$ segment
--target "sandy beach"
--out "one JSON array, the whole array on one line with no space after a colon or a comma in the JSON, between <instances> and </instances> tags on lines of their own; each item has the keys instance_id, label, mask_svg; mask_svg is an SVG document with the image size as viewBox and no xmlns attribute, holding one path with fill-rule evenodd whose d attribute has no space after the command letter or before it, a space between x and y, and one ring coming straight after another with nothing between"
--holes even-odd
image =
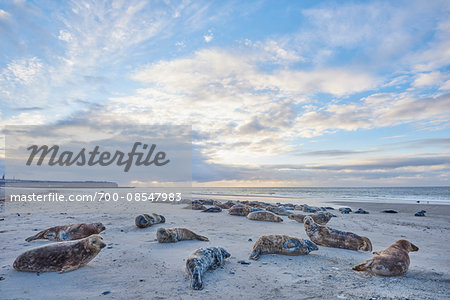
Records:
<instances>
[{"instance_id":1,"label":"sandy beach","mask_svg":"<svg viewBox=\"0 0 450 300\"><path fill-rule=\"evenodd\" d=\"M161 203L151 203L151 211L165 216L166 223L143 229L136 228L134 224L135 213L117 214L96 213L75 215L34 213L29 214L1 213L0 276L0 299L109 299L128 299L135 298L158 299L268 299L276 298L289 299L388 299L448 299L450 295L450 251L446 245L449 236L450 222L450 207L443 205L427 205L359 203L328 203L336 208L346 206L356 209L361 207L369 211L368 215L349 214L344 215L334 211L337 216L328 223L330 227L370 237L374 250L384 249L399 239L407 239L421 248L418 252L410 253L411 264L406 276L389 278L369 276L352 271L353 266L373 256L368 253L322 247L306 256L265 255L258 261L248 260L250 251L255 241L264 234L285 234L308 239L302 225L285 217L282 223L252 221L242 217L228 215L227 211L209 214L184 208L185 204L174 205ZM48 243L44 241L28 243L23 240L38 230L57 225L81 222L103 222L107 229L102 234L108 246L88 265L77 270L63 274L53 273L36 274L17 272L12 267L13 260L25 250ZM186 259L196 248L221 245L233 255L223 267L206 274L204 291L191 291L189 278L185 270ZM210 238L210 242L186 241L170 244L157 244L155 231L160 227L185 227ZM415 217L413 213L420 208L428 211L427 217ZM387 208L399 210L399 214L386 214L379 211ZM239 260L245 260L249 265L239 264Z\"/></svg>"}]
</instances>

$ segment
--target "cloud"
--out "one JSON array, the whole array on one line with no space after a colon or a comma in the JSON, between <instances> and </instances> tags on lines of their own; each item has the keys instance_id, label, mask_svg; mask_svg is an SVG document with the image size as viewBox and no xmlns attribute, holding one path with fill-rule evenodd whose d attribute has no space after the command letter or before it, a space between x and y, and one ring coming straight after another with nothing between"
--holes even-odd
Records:
<instances>
[{"instance_id":1,"label":"cloud","mask_svg":"<svg viewBox=\"0 0 450 300\"><path fill-rule=\"evenodd\" d=\"M341 156L355 155L368 153L373 152L377 152L374 150L367 150L363 151L351 150L321 150L319 151L315 151L299 153L298 155L315 156L324 156L328 157Z\"/></svg>"},{"instance_id":2,"label":"cloud","mask_svg":"<svg viewBox=\"0 0 450 300\"><path fill-rule=\"evenodd\" d=\"M208 34L204 35L204 39L206 43L208 43L212 41L214 37L214 34L210 31L208 31Z\"/></svg>"},{"instance_id":3,"label":"cloud","mask_svg":"<svg viewBox=\"0 0 450 300\"><path fill-rule=\"evenodd\" d=\"M447 80L439 89L439 90L446 91L450 90L450 80Z\"/></svg>"},{"instance_id":4,"label":"cloud","mask_svg":"<svg viewBox=\"0 0 450 300\"><path fill-rule=\"evenodd\" d=\"M9 20L11 16L10 13L9 13L4 10L0 9L0 20Z\"/></svg>"},{"instance_id":5,"label":"cloud","mask_svg":"<svg viewBox=\"0 0 450 300\"><path fill-rule=\"evenodd\" d=\"M422 87L427 86L440 85L442 82L443 76L444 75L437 71L435 72L425 73L421 73L416 76L416 78L412 84L415 87Z\"/></svg>"},{"instance_id":6,"label":"cloud","mask_svg":"<svg viewBox=\"0 0 450 300\"><path fill-rule=\"evenodd\" d=\"M439 121L436 126L443 122L446 122L447 117L450 112L450 94L446 94L432 98L412 97L408 95L397 95L393 94L374 98L368 97L359 102L348 104L331 104L313 111L309 111L298 117L295 123L300 136L305 137L312 137L340 130L354 131L360 129L366 129L391 126L424 120L434 119Z\"/></svg>"}]
</instances>

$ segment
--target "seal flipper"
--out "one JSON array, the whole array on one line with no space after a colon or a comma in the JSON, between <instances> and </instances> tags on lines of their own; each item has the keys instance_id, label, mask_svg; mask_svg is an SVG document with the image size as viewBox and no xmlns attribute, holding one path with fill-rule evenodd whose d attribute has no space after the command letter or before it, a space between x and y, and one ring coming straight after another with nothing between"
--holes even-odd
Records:
<instances>
[{"instance_id":1,"label":"seal flipper","mask_svg":"<svg viewBox=\"0 0 450 300\"><path fill-rule=\"evenodd\" d=\"M352 269L356 271L368 271L372 268L370 268L373 262L373 259L369 259L364 262L360 264L353 267Z\"/></svg>"},{"instance_id":2,"label":"seal flipper","mask_svg":"<svg viewBox=\"0 0 450 300\"><path fill-rule=\"evenodd\" d=\"M79 264L77 265L72 265L74 266L69 265L62 267L62 268L59 272L59 274L65 273L76 270L82 265Z\"/></svg>"},{"instance_id":3,"label":"seal flipper","mask_svg":"<svg viewBox=\"0 0 450 300\"><path fill-rule=\"evenodd\" d=\"M302 245L299 240L293 238L283 243L283 250L290 251L295 251L299 250Z\"/></svg>"},{"instance_id":4,"label":"seal flipper","mask_svg":"<svg viewBox=\"0 0 450 300\"><path fill-rule=\"evenodd\" d=\"M30 242L35 240L44 239L44 236L43 235L45 231L42 231L38 233L25 239L26 242Z\"/></svg>"},{"instance_id":5,"label":"seal flipper","mask_svg":"<svg viewBox=\"0 0 450 300\"><path fill-rule=\"evenodd\" d=\"M207 237L196 234L195 235L195 239L199 240L200 241L209 241L209 239Z\"/></svg>"}]
</instances>

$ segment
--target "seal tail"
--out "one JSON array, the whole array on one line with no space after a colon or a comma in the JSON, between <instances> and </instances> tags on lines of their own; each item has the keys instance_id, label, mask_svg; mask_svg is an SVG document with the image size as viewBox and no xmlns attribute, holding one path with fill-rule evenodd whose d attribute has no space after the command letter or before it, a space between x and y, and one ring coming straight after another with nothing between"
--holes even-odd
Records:
<instances>
[{"instance_id":1,"label":"seal tail","mask_svg":"<svg viewBox=\"0 0 450 300\"><path fill-rule=\"evenodd\" d=\"M195 237L197 240L204 241L209 241L209 239L207 237L196 234L195 233Z\"/></svg>"},{"instance_id":2,"label":"seal tail","mask_svg":"<svg viewBox=\"0 0 450 300\"><path fill-rule=\"evenodd\" d=\"M352 268L353 270L358 271L369 271L373 261L373 259L368 259L370 260L367 260L363 263L357 265Z\"/></svg>"},{"instance_id":3,"label":"seal tail","mask_svg":"<svg viewBox=\"0 0 450 300\"><path fill-rule=\"evenodd\" d=\"M368 252L372 251L372 244L370 240L366 237L362 237L363 240L365 245L362 250L366 251L370 251Z\"/></svg>"},{"instance_id":4,"label":"seal tail","mask_svg":"<svg viewBox=\"0 0 450 300\"><path fill-rule=\"evenodd\" d=\"M44 239L44 235L43 237L44 232L42 231L40 232L35 235L29 237L25 239L26 242L30 242L35 240Z\"/></svg>"}]
</instances>

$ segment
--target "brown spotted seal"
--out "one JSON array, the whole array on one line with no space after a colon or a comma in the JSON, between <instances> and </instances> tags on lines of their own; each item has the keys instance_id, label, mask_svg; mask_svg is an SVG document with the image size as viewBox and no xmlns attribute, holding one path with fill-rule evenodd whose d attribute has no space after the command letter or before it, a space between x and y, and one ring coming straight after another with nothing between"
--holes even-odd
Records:
<instances>
[{"instance_id":1,"label":"brown spotted seal","mask_svg":"<svg viewBox=\"0 0 450 300\"><path fill-rule=\"evenodd\" d=\"M275 214L271 212L265 211L255 211L253 212L252 212L247 215L247 219L252 220L262 221L277 222L282 222L283 220L282 218Z\"/></svg>"},{"instance_id":2,"label":"brown spotted seal","mask_svg":"<svg viewBox=\"0 0 450 300\"><path fill-rule=\"evenodd\" d=\"M145 228L151 226L155 224L161 223L165 223L165 218L164 216L153 213L151 214L153 215L146 214L142 214L136 217L135 219L135 223L137 227L141 228Z\"/></svg>"},{"instance_id":3,"label":"brown spotted seal","mask_svg":"<svg viewBox=\"0 0 450 300\"><path fill-rule=\"evenodd\" d=\"M285 235L264 235L258 239L253 248L249 259L258 260L260 255L269 254L273 254L290 255L294 256L299 255L304 255L308 254L312 251L318 250L318 246L308 240L301 239Z\"/></svg>"},{"instance_id":4,"label":"brown spotted seal","mask_svg":"<svg viewBox=\"0 0 450 300\"><path fill-rule=\"evenodd\" d=\"M160 243L171 243L179 241L187 240L191 240L210 241L207 237L199 235L188 229L184 228L172 228L168 229L162 228L158 228L157 233L157 241Z\"/></svg>"},{"instance_id":5,"label":"brown spotted seal","mask_svg":"<svg viewBox=\"0 0 450 300\"><path fill-rule=\"evenodd\" d=\"M25 241L30 242L36 240L44 239L52 241L61 241L76 240L84 238L94 234L98 234L106 229L102 223L92 223L88 224L84 223L75 224L59 226L55 226L41 231L33 236L26 238Z\"/></svg>"},{"instance_id":6,"label":"brown spotted seal","mask_svg":"<svg viewBox=\"0 0 450 300\"><path fill-rule=\"evenodd\" d=\"M314 222L323 225L327 224L329 221L333 216L331 213L327 212L318 212L318 213L310 215L309 216L313 218ZM290 219L297 221L297 222L302 223L304 222L304 218L309 215L301 214L291 214L287 217Z\"/></svg>"},{"instance_id":7,"label":"brown spotted seal","mask_svg":"<svg viewBox=\"0 0 450 300\"><path fill-rule=\"evenodd\" d=\"M353 270L360 271L364 271L374 275L383 276L398 276L403 275L407 272L410 263L409 252L418 251L419 249L418 247L406 240L403 239L396 242L383 251L373 252L373 254L379 255L367 260L363 263L360 264L353 267Z\"/></svg>"},{"instance_id":8,"label":"brown spotted seal","mask_svg":"<svg viewBox=\"0 0 450 300\"><path fill-rule=\"evenodd\" d=\"M250 213L252 209L250 206L239 204L232 206L228 211L228 212L230 215L241 216L246 216Z\"/></svg>"},{"instance_id":9,"label":"brown spotted seal","mask_svg":"<svg viewBox=\"0 0 450 300\"><path fill-rule=\"evenodd\" d=\"M224 264L225 260L231 256L231 255L228 251L221 247L213 247L209 248L201 248L197 250L187 259L186 264L186 269L188 273L192 278L191 283L191 288L195 290L199 290L203 289L203 276L206 271L210 269L215 269L219 267Z\"/></svg>"},{"instance_id":10,"label":"brown spotted seal","mask_svg":"<svg viewBox=\"0 0 450 300\"><path fill-rule=\"evenodd\" d=\"M28 250L17 257L13 264L14 269L18 271L31 272L49 272L58 271L61 273L67 272L75 270L91 261L106 245L103 239L100 235L95 234L79 240L48 244L43 246Z\"/></svg>"},{"instance_id":11,"label":"brown spotted seal","mask_svg":"<svg viewBox=\"0 0 450 300\"><path fill-rule=\"evenodd\" d=\"M312 217L306 216L304 220L304 224L305 230L311 241L318 245L323 246L329 247L346 249L351 250L372 251L372 245L370 241L367 237L362 237L353 233L349 232L345 232L329 228L329 227L315 223Z\"/></svg>"}]
</instances>

